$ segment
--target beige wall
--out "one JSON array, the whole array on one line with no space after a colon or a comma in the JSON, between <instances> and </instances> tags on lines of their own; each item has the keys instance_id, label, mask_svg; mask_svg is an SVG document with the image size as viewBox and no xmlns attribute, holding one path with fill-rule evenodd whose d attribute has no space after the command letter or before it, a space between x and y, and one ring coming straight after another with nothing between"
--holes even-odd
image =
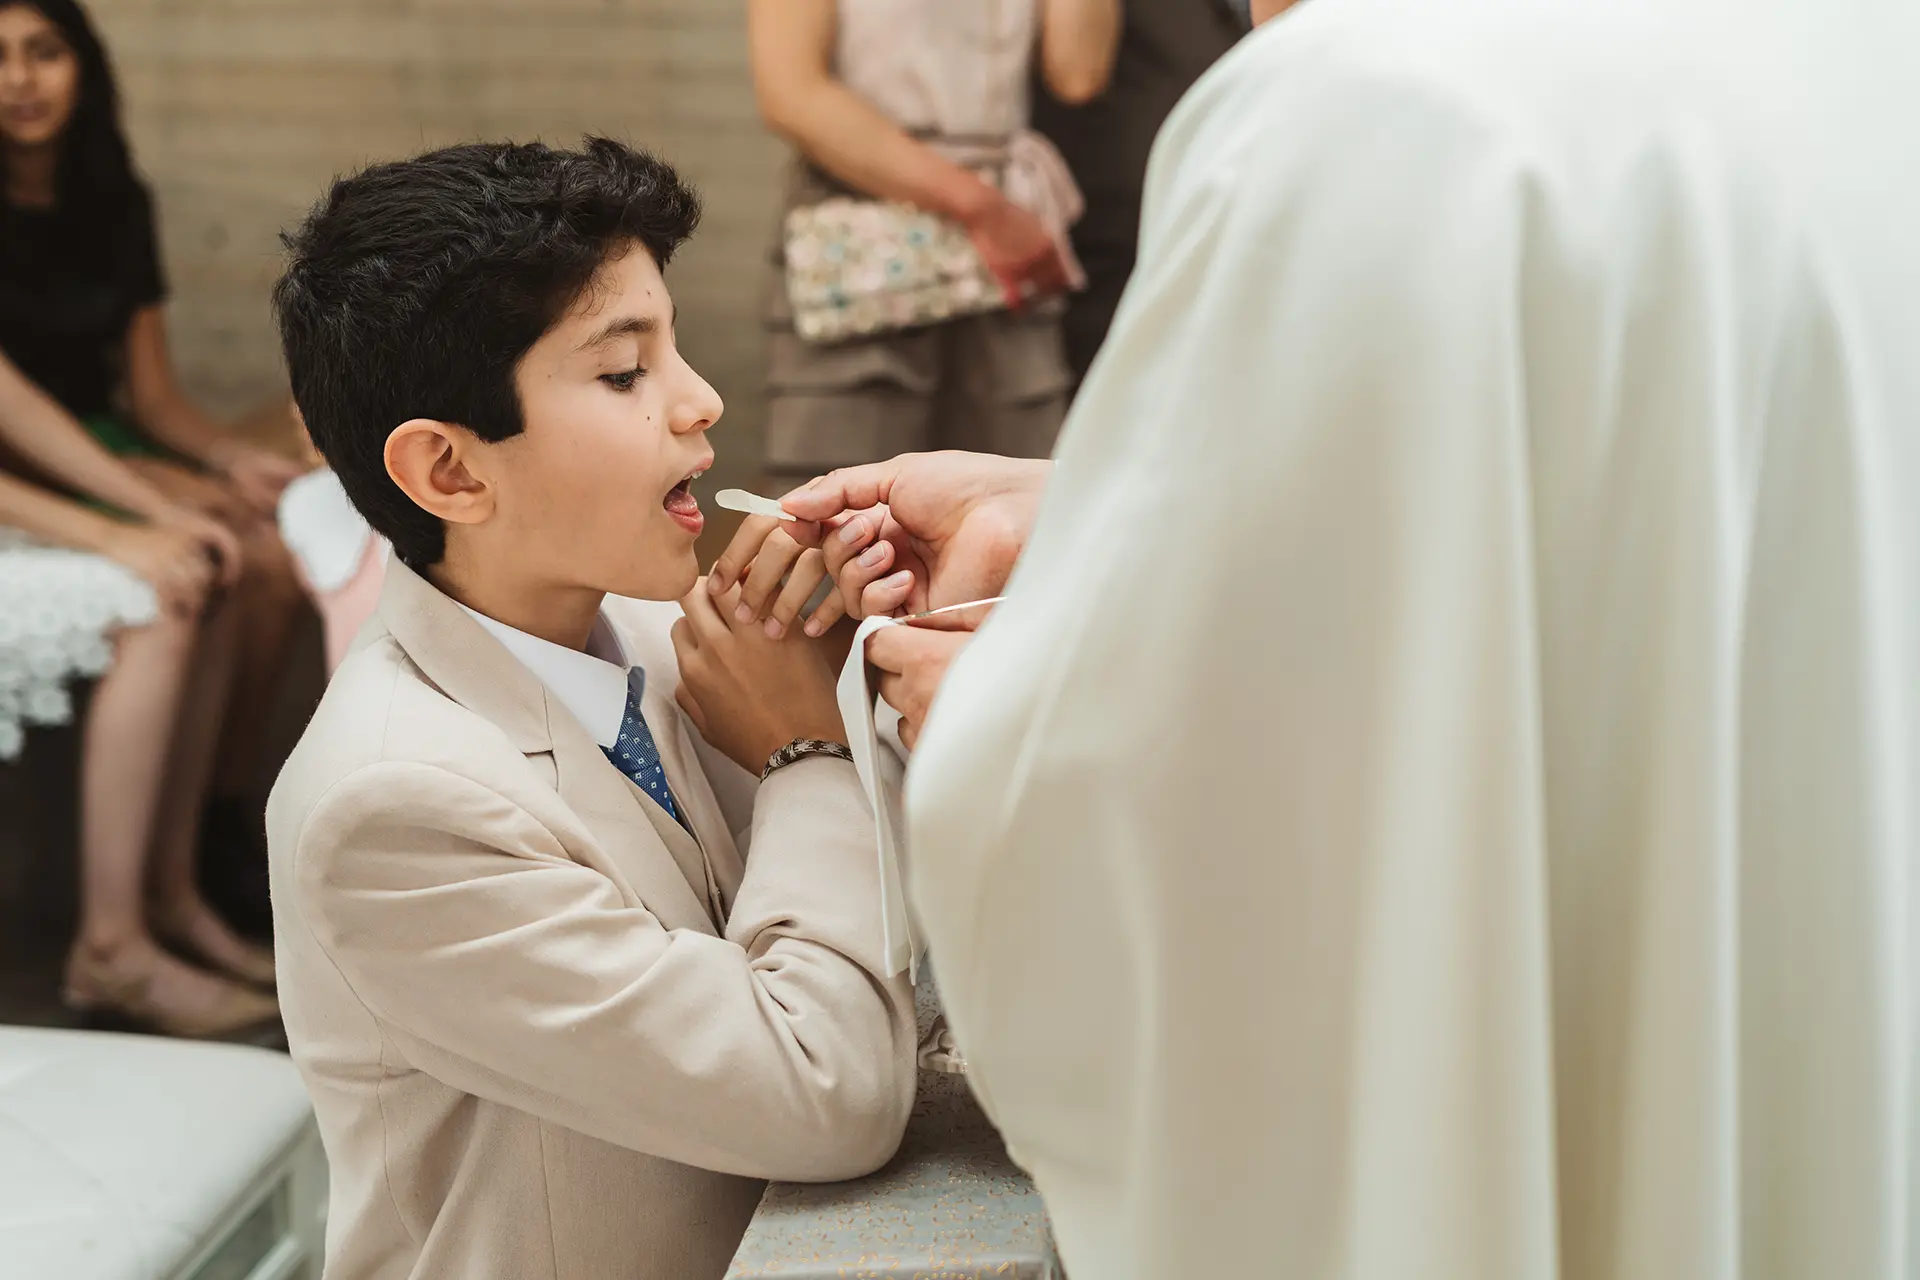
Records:
<instances>
[{"instance_id":1,"label":"beige wall","mask_svg":"<svg viewBox=\"0 0 1920 1280\"><path fill-rule=\"evenodd\" d=\"M274 394L284 385L266 299L278 267L278 232L303 212L331 176L361 164L455 141L510 137L567 143L592 130L647 145L681 167L703 192L708 212L702 231L669 276L681 312L681 345L729 402L728 423L716 437L722 471L739 478L757 463L760 413L760 338L756 306L783 150L757 122L744 56L744 0L90 0L120 74L136 157L156 190L173 293L171 324L177 359L190 386L212 406L233 413Z\"/></svg>"}]
</instances>

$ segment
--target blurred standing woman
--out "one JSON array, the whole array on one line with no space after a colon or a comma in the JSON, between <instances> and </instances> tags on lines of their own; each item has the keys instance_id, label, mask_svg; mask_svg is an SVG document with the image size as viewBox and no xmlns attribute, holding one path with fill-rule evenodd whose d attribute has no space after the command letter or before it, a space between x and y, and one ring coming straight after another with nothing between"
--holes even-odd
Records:
<instances>
[{"instance_id":1,"label":"blurred standing woman","mask_svg":"<svg viewBox=\"0 0 1920 1280\"><path fill-rule=\"evenodd\" d=\"M166 293L149 194L135 173L119 122L117 90L103 49L83 9L72 0L0 0L0 351L141 477L175 501L218 518L240 536L243 552L242 579L235 596L242 630L241 666L224 736L218 791L237 796L250 786L259 763L256 733L281 670L300 592L271 518L279 491L302 469L286 457L230 437L181 393L168 354L163 305Z\"/></svg>"},{"instance_id":2,"label":"blurred standing woman","mask_svg":"<svg viewBox=\"0 0 1920 1280\"><path fill-rule=\"evenodd\" d=\"M1036 58L1045 84L1063 101L1086 102L1105 90L1120 33L1120 0L751 0L751 61L763 116L798 149L769 296L767 481L777 490L831 468L924 448L968 448L1017 456L1047 456L1064 415L1069 384L1060 331L1061 295L1084 280L1066 236L1080 209L1080 194L1057 151L1028 127L1028 89ZM816 271L825 314L795 313L810 305L789 266ZM969 257L992 297L972 295L958 257ZM904 303L895 283L925 281ZM931 215L918 223L902 217L901 205Z\"/></svg>"}]
</instances>

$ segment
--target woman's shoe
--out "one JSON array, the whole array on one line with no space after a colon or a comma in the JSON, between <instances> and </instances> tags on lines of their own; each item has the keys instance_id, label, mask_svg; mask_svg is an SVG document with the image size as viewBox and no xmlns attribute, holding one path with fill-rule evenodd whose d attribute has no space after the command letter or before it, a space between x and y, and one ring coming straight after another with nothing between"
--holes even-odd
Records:
<instances>
[{"instance_id":1,"label":"woman's shoe","mask_svg":"<svg viewBox=\"0 0 1920 1280\"><path fill-rule=\"evenodd\" d=\"M99 957L77 944L68 959L63 999L68 1008L105 1020L185 1038L224 1038L277 1023L280 1013L275 998L234 981L190 966L154 946L140 947L136 956Z\"/></svg>"},{"instance_id":2,"label":"woman's shoe","mask_svg":"<svg viewBox=\"0 0 1920 1280\"><path fill-rule=\"evenodd\" d=\"M177 909L155 908L149 914L155 934L159 939L217 972L263 988L272 989L276 981L274 954L270 947L246 940L229 927L204 901L196 901Z\"/></svg>"}]
</instances>

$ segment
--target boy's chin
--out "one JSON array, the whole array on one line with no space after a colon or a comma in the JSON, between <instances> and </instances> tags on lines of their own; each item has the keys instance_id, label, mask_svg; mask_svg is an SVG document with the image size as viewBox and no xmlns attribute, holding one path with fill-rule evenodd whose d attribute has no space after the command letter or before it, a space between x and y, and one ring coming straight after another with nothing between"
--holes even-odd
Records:
<instances>
[{"instance_id":1,"label":"boy's chin","mask_svg":"<svg viewBox=\"0 0 1920 1280\"><path fill-rule=\"evenodd\" d=\"M610 593L636 599L675 601L683 599L699 581L700 573L694 548L690 544L681 552L668 554L655 559L629 581L608 589Z\"/></svg>"}]
</instances>

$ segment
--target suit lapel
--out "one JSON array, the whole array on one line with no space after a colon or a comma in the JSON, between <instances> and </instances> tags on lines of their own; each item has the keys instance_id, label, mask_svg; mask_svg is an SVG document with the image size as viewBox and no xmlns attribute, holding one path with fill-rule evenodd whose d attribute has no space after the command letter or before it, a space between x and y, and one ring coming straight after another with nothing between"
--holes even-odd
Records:
<instances>
[{"instance_id":1,"label":"suit lapel","mask_svg":"<svg viewBox=\"0 0 1920 1280\"><path fill-rule=\"evenodd\" d=\"M679 825L615 768L573 716L555 702L543 682L453 602L397 559L390 561L379 608L381 621L425 677L449 697L493 723L524 754L552 753L560 796L592 833L609 861L596 869L622 882L667 928L689 928L711 933L717 928L706 906L705 873L697 844ZM670 784L676 769L668 766Z\"/></svg>"},{"instance_id":2,"label":"suit lapel","mask_svg":"<svg viewBox=\"0 0 1920 1280\"><path fill-rule=\"evenodd\" d=\"M378 608L381 622L427 679L455 702L476 712L500 729L522 753L533 754L551 749L546 689L539 679L445 595L396 558L390 559Z\"/></svg>"},{"instance_id":3,"label":"suit lapel","mask_svg":"<svg viewBox=\"0 0 1920 1280\"><path fill-rule=\"evenodd\" d=\"M713 893L718 899L719 922L724 922L739 887L744 869L723 813L693 749L685 716L681 713L668 680L654 679L650 669L641 709L652 732L672 791L698 842L687 840L697 858L704 851L703 864L694 881L700 884L710 872ZM685 837L685 831L649 799L650 807Z\"/></svg>"},{"instance_id":4,"label":"suit lapel","mask_svg":"<svg viewBox=\"0 0 1920 1280\"><path fill-rule=\"evenodd\" d=\"M707 933L717 933L717 924L706 905L705 875L699 845L668 813L608 761L600 747L572 717L556 707L552 737L558 788L563 799L590 825L622 870L634 878L634 889L648 908L670 928L695 928ZM669 786L675 781L668 767ZM661 845L668 856L661 858Z\"/></svg>"}]
</instances>

